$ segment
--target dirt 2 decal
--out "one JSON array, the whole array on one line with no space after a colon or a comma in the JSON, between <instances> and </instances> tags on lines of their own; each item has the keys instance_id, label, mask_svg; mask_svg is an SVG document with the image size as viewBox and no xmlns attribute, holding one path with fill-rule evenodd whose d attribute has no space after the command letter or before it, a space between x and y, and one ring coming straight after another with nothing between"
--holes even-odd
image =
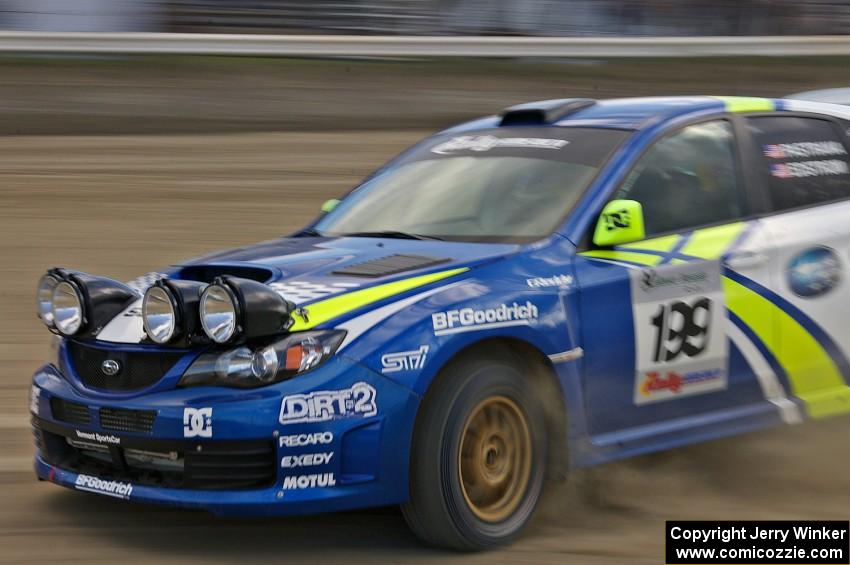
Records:
<instances>
[{"instance_id":1,"label":"dirt 2 decal","mask_svg":"<svg viewBox=\"0 0 850 565\"><path fill-rule=\"evenodd\" d=\"M634 403L639 405L725 389L727 385L727 346L724 331L726 320L724 298L720 280L720 267L718 262L701 262L693 264L666 265L653 269L635 270L631 272L631 286L636 344Z\"/></svg>"}]
</instances>

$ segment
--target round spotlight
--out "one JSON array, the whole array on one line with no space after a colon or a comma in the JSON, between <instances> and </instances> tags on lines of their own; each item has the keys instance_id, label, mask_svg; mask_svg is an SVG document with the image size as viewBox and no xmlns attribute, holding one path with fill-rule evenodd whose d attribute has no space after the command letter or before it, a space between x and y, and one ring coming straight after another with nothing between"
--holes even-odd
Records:
<instances>
[{"instance_id":1,"label":"round spotlight","mask_svg":"<svg viewBox=\"0 0 850 565\"><path fill-rule=\"evenodd\" d=\"M68 281L61 281L55 285L52 296L52 312L53 322L56 328L64 335L68 336L76 334L82 327L84 320L84 316L82 295L76 285Z\"/></svg>"},{"instance_id":2,"label":"round spotlight","mask_svg":"<svg viewBox=\"0 0 850 565\"><path fill-rule=\"evenodd\" d=\"M168 342L176 335L178 327L176 302L171 292L162 286L152 286L146 292L143 300L142 313L144 329L149 338L158 344L164 344Z\"/></svg>"},{"instance_id":3,"label":"round spotlight","mask_svg":"<svg viewBox=\"0 0 850 565\"><path fill-rule=\"evenodd\" d=\"M39 281L37 288L37 313L42 322L50 328L54 327L53 308L53 292L58 282L57 278L51 275L43 275Z\"/></svg>"},{"instance_id":4,"label":"round spotlight","mask_svg":"<svg viewBox=\"0 0 850 565\"><path fill-rule=\"evenodd\" d=\"M233 338L237 330L238 307L236 298L230 289L221 284L214 283L210 285L203 291L200 302L200 317L202 326L208 337L217 343L224 343Z\"/></svg>"}]
</instances>

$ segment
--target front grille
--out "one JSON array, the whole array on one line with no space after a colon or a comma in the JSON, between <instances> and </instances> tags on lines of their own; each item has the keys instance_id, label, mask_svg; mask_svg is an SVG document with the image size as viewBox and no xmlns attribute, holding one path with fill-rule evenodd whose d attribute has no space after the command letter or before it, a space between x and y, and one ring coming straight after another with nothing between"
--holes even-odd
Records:
<instances>
[{"instance_id":1,"label":"front grille","mask_svg":"<svg viewBox=\"0 0 850 565\"><path fill-rule=\"evenodd\" d=\"M148 410L136 410L102 407L99 412L101 427L109 430L121 432L151 433L156 419L156 411Z\"/></svg>"},{"instance_id":2,"label":"front grille","mask_svg":"<svg viewBox=\"0 0 850 565\"><path fill-rule=\"evenodd\" d=\"M276 460L273 442L263 440L251 441L202 444L200 450L188 450L185 455L184 486L188 488L209 489L234 489L266 486L274 482L276 473Z\"/></svg>"},{"instance_id":3,"label":"front grille","mask_svg":"<svg viewBox=\"0 0 850 565\"><path fill-rule=\"evenodd\" d=\"M179 361L183 354L178 352L158 351L136 351L130 352L96 348L69 340L68 348L73 370L85 385L97 389L117 391L128 391L146 388L156 383ZM118 373L108 376L103 370L103 365L108 359L118 363Z\"/></svg>"},{"instance_id":4,"label":"front grille","mask_svg":"<svg viewBox=\"0 0 850 565\"><path fill-rule=\"evenodd\" d=\"M50 400L51 411L54 419L65 422L80 425L88 425L91 421L91 417L89 407L85 405L72 402L53 396Z\"/></svg>"},{"instance_id":5,"label":"front grille","mask_svg":"<svg viewBox=\"0 0 850 565\"><path fill-rule=\"evenodd\" d=\"M130 482L141 485L206 490L267 488L273 485L277 477L277 461L274 444L271 440L223 441L194 442L185 440L158 440L123 437L120 445L111 447L107 450L94 450L78 442L68 442L67 431L54 427L46 430L47 423L42 422L41 454L44 459L52 465L78 473L93 475L104 479Z\"/></svg>"}]
</instances>

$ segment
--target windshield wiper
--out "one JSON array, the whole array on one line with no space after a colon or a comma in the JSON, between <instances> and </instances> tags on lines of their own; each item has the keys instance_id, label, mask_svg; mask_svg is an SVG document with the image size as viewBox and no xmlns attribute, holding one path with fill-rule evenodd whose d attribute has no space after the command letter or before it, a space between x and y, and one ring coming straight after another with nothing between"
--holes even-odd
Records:
<instances>
[{"instance_id":1,"label":"windshield wiper","mask_svg":"<svg viewBox=\"0 0 850 565\"><path fill-rule=\"evenodd\" d=\"M295 237L324 237L324 234L313 228L308 228L310 229L305 229L295 234Z\"/></svg>"},{"instance_id":2,"label":"windshield wiper","mask_svg":"<svg viewBox=\"0 0 850 565\"><path fill-rule=\"evenodd\" d=\"M363 237L386 238L402 239L421 240L434 240L443 241L441 237L423 235L400 231L386 230L388 231L370 231L339 234L342 237Z\"/></svg>"}]
</instances>

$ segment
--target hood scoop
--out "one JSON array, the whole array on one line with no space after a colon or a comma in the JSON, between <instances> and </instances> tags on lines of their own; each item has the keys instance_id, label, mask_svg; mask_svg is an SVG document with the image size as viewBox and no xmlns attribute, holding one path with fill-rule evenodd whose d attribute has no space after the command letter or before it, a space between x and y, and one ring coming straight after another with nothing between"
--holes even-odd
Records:
<instances>
[{"instance_id":1,"label":"hood scoop","mask_svg":"<svg viewBox=\"0 0 850 565\"><path fill-rule=\"evenodd\" d=\"M270 269L259 267L240 265L189 265L181 268L173 278L183 280L210 283L216 278L223 275L228 275L236 277L248 279L258 282L265 283L271 280L275 277L275 272Z\"/></svg>"},{"instance_id":2,"label":"hood scoop","mask_svg":"<svg viewBox=\"0 0 850 565\"><path fill-rule=\"evenodd\" d=\"M351 264L345 267L332 271L332 274L352 277L375 278L387 276L444 263L451 260L447 258L436 258L427 256L395 254L358 263Z\"/></svg>"}]
</instances>

